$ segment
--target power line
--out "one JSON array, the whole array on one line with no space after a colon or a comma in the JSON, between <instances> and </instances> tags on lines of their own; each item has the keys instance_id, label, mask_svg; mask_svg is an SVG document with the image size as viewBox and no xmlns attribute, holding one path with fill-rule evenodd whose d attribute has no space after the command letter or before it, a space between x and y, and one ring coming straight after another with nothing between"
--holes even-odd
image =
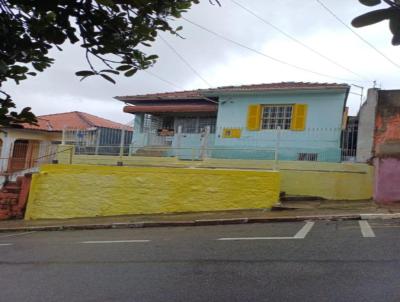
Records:
<instances>
[{"instance_id":1,"label":"power line","mask_svg":"<svg viewBox=\"0 0 400 302\"><path fill-rule=\"evenodd\" d=\"M310 73L325 77L343 81L355 81L353 80L345 79L325 74L293 64L274 57L273 57L262 52L247 46L239 42L235 41L220 34L207 28L192 21L186 18L187 17L182 17L182 19L195 26L211 34L231 43L248 50L252 52L262 56L279 63L300 70Z\"/></svg>"},{"instance_id":2,"label":"power line","mask_svg":"<svg viewBox=\"0 0 400 302\"><path fill-rule=\"evenodd\" d=\"M319 56L333 64L365 80L369 80L367 78L355 72L339 63L320 52L311 47L297 39L277 26L272 23L259 15L247 7L240 3L234 0L229 0L233 3L258 19L264 23L268 25L277 31L291 40Z\"/></svg>"},{"instance_id":3,"label":"power line","mask_svg":"<svg viewBox=\"0 0 400 302\"><path fill-rule=\"evenodd\" d=\"M211 87L211 84L203 77L201 75L183 56L169 43L161 36L159 36L159 37L180 59L191 71L209 87Z\"/></svg>"},{"instance_id":4,"label":"power line","mask_svg":"<svg viewBox=\"0 0 400 302\"><path fill-rule=\"evenodd\" d=\"M172 87L174 87L176 89L180 90L184 90L184 88L177 85L170 81L163 78L148 70L142 70L149 74L163 82L164 82Z\"/></svg>"},{"instance_id":5,"label":"power line","mask_svg":"<svg viewBox=\"0 0 400 302\"><path fill-rule=\"evenodd\" d=\"M169 81L159 76L148 70L142 70L144 71L156 78L179 90L186 90L182 87L178 86L172 82ZM207 97L200 94L200 92L199 91L199 96L200 98L216 104L218 104L218 102L212 99Z\"/></svg>"},{"instance_id":6,"label":"power line","mask_svg":"<svg viewBox=\"0 0 400 302\"><path fill-rule=\"evenodd\" d=\"M400 65L395 62L377 48L372 44L364 38L354 30L341 19L329 8L322 2L320 0L316 0L321 6L339 22L343 25L348 29L362 41L374 50L392 64L398 68L400 68Z\"/></svg>"}]
</instances>

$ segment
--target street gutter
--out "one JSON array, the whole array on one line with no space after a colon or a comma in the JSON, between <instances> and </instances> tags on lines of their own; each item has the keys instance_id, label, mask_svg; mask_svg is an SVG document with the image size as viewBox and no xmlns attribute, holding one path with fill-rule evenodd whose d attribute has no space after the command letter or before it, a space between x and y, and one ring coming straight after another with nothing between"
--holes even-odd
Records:
<instances>
[{"instance_id":1,"label":"street gutter","mask_svg":"<svg viewBox=\"0 0 400 302\"><path fill-rule=\"evenodd\" d=\"M88 224L71 224L59 225L37 226L31 226L0 228L0 232L15 232L38 231L53 231L76 230L114 229L144 228L157 227L185 227L220 225L250 224L257 223L297 222L306 221L333 221L366 220L377 220L400 219L400 213L395 213L393 214L350 214L328 215L289 216L275 217L232 218L224 219L195 220L183 221L149 221L127 222L110 223Z\"/></svg>"}]
</instances>

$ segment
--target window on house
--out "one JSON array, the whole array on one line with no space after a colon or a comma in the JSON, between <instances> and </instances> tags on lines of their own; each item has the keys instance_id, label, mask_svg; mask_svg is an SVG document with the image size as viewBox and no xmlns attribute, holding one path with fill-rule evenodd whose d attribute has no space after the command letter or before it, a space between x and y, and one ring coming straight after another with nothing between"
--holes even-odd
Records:
<instances>
[{"instance_id":1,"label":"window on house","mask_svg":"<svg viewBox=\"0 0 400 302\"><path fill-rule=\"evenodd\" d=\"M215 133L216 118L214 117L187 117L183 118L177 118L175 124L176 128L176 132L178 131L178 127L181 126L182 128L182 133L202 133L208 125L210 128L210 133Z\"/></svg>"},{"instance_id":2,"label":"window on house","mask_svg":"<svg viewBox=\"0 0 400 302\"><path fill-rule=\"evenodd\" d=\"M282 129L290 129L291 125L293 109L293 105L263 105L262 108L262 129L278 129L279 126Z\"/></svg>"},{"instance_id":3,"label":"window on house","mask_svg":"<svg viewBox=\"0 0 400 302\"><path fill-rule=\"evenodd\" d=\"M210 127L210 133L215 133L216 123L216 118L214 117L208 117L210 118L204 117L206 118L199 118L199 130L200 132L205 131L206 126L207 127Z\"/></svg>"}]
</instances>

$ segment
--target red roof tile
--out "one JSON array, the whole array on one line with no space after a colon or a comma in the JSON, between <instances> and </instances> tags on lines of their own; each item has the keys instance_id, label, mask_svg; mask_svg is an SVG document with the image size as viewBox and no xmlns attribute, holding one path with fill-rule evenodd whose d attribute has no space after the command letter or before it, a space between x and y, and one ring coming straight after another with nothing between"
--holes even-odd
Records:
<instances>
[{"instance_id":1,"label":"red roof tile","mask_svg":"<svg viewBox=\"0 0 400 302\"><path fill-rule=\"evenodd\" d=\"M219 93L230 92L242 92L265 91L288 90L302 90L347 89L350 87L348 84L328 83L295 82L282 82L278 83L272 83L236 86L226 86L208 89L202 89L186 91L181 91L162 93L147 94L143 95L121 96L116 97L118 100L127 102L131 101L148 100L183 100L200 99L204 96L211 96L214 92L216 97Z\"/></svg>"},{"instance_id":2,"label":"red roof tile","mask_svg":"<svg viewBox=\"0 0 400 302\"><path fill-rule=\"evenodd\" d=\"M85 129L93 127L99 127L106 128L132 130L132 127L115 122L96 116L87 113L75 111L73 112L69 112L38 116L38 126L26 124L23 124L24 128L27 129L47 131L61 131L65 128L81 129Z\"/></svg>"}]
</instances>

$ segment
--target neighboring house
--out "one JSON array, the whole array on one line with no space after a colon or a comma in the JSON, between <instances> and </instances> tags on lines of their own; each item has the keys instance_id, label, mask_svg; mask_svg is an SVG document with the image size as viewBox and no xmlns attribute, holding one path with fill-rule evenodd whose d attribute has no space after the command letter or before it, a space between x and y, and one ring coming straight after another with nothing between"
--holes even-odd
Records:
<instances>
[{"instance_id":1,"label":"neighboring house","mask_svg":"<svg viewBox=\"0 0 400 302\"><path fill-rule=\"evenodd\" d=\"M359 130L357 151L358 153L357 160L361 162L372 162L375 167L375 182L374 197L377 202L393 202L400 201L400 100L400 90L389 90L369 89L367 100L363 105L360 111L359 118Z\"/></svg>"},{"instance_id":2,"label":"neighboring house","mask_svg":"<svg viewBox=\"0 0 400 302\"><path fill-rule=\"evenodd\" d=\"M272 159L274 154L266 149L277 149L277 138L279 138L279 158L285 160L304 160L341 161L341 137L346 103L350 87L346 84L308 83L286 83L234 86L188 91L115 97L128 105L124 107L124 112L135 114L135 129L133 141L138 150L150 147L164 147L166 152L171 155L188 155L187 149L193 148L197 158L205 154L210 157L233 158L259 158Z\"/></svg>"},{"instance_id":3,"label":"neighboring house","mask_svg":"<svg viewBox=\"0 0 400 302\"><path fill-rule=\"evenodd\" d=\"M132 128L125 125L86 113L75 111L73 112L61 113L38 116L38 125L32 125L24 124L22 128L0 128L0 137L1 153L0 172L5 173L10 173L27 169L34 167L41 163L51 161L56 150L56 145L62 143L74 143L78 146L120 145L122 130L124 130L124 144L130 144L132 137Z\"/></svg>"}]
</instances>

